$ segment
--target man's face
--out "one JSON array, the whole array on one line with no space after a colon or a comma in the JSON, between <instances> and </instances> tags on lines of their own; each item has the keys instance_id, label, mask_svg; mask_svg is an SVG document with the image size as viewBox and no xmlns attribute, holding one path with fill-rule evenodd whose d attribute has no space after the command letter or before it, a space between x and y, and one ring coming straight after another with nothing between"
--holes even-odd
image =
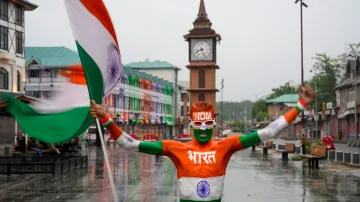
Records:
<instances>
[{"instance_id":1,"label":"man's face","mask_svg":"<svg viewBox=\"0 0 360 202\"><path fill-rule=\"evenodd\" d=\"M194 135L196 140L200 143L206 143L212 138L213 130L214 129L208 129L202 130L198 129L194 129Z\"/></svg>"},{"instance_id":2,"label":"man's face","mask_svg":"<svg viewBox=\"0 0 360 202\"><path fill-rule=\"evenodd\" d=\"M192 118L190 125L193 128L194 132L195 139L200 143L206 143L212 138L213 130L213 129L216 124L215 120L213 119L213 115L209 112L194 112L191 118Z\"/></svg>"}]
</instances>

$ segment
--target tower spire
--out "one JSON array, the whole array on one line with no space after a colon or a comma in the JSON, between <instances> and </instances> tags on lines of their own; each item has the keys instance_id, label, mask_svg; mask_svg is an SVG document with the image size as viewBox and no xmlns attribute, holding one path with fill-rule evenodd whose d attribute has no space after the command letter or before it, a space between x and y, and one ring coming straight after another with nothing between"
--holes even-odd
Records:
<instances>
[{"instance_id":1,"label":"tower spire","mask_svg":"<svg viewBox=\"0 0 360 202\"><path fill-rule=\"evenodd\" d=\"M198 15L198 19L201 18L209 19L207 17L207 15L205 5L204 0L200 0L200 3Z\"/></svg>"}]
</instances>

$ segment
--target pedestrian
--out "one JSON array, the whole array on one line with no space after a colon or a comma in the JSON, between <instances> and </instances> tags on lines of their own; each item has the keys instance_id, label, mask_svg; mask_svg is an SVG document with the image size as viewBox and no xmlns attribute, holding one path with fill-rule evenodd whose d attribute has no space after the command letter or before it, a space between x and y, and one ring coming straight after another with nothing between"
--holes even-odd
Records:
<instances>
[{"instance_id":1,"label":"pedestrian","mask_svg":"<svg viewBox=\"0 0 360 202\"><path fill-rule=\"evenodd\" d=\"M190 126L193 130L194 138L192 141L186 143L170 140L166 140L155 142L144 142L134 139L117 126L106 112L104 108L93 100L90 110L92 116L99 119L100 123L111 133L117 143L126 150L141 152L158 156L162 155L167 156L172 160L177 169L179 189L180 201L213 201L220 202L223 195L224 182L226 169L228 163L232 155L239 150L250 147L268 139L273 138L292 123L296 118L315 98L315 93L309 85L305 87L301 87L299 93L300 98L296 106L286 113L264 128L243 136L235 135L230 136L219 141L212 140L213 134L213 130L216 126L214 108L209 102L196 102L190 106Z\"/></svg>"},{"instance_id":2,"label":"pedestrian","mask_svg":"<svg viewBox=\"0 0 360 202\"><path fill-rule=\"evenodd\" d=\"M339 142L342 140L343 136L342 131L340 129L338 136Z\"/></svg>"}]
</instances>

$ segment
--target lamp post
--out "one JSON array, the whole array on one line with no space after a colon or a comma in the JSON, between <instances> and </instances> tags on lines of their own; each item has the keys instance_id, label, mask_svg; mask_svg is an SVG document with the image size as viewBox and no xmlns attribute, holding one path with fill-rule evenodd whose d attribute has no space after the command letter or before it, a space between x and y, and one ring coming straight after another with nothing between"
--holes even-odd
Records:
<instances>
[{"instance_id":1,"label":"lamp post","mask_svg":"<svg viewBox=\"0 0 360 202\"><path fill-rule=\"evenodd\" d=\"M252 121L253 125L254 124L253 120L256 119L256 123L258 121L256 117L256 110L257 112L256 104L258 100L258 95L257 94L253 94L255 97L255 105L254 103L255 111L255 117L251 117ZM252 116L252 113L251 114Z\"/></svg>"},{"instance_id":2,"label":"lamp post","mask_svg":"<svg viewBox=\"0 0 360 202\"><path fill-rule=\"evenodd\" d=\"M296 5L299 1L300 3L300 18L301 34L301 85L304 85L304 76L303 59L303 6L307 8L309 6L302 1L304 0L296 0L295 3ZM305 124L304 113L305 112L302 112L302 124L303 128Z\"/></svg>"},{"instance_id":3,"label":"lamp post","mask_svg":"<svg viewBox=\"0 0 360 202\"><path fill-rule=\"evenodd\" d=\"M315 112L316 116L314 116L315 124L316 137L317 137L318 125L318 115L317 108L318 106L317 101L317 97L319 96L316 96L315 99ZM317 94L317 74L316 69L314 69L315 77L315 91ZM313 72L311 69L310 72ZM313 135L314 137L314 132ZM315 119L316 117L316 121Z\"/></svg>"},{"instance_id":4,"label":"lamp post","mask_svg":"<svg viewBox=\"0 0 360 202\"><path fill-rule=\"evenodd\" d=\"M223 109L224 105L223 96L224 83L224 79L222 79L221 84L221 131L222 129L221 133L221 135L223 130L224 116L224 107Z\"/></svg>"}]
</instances>

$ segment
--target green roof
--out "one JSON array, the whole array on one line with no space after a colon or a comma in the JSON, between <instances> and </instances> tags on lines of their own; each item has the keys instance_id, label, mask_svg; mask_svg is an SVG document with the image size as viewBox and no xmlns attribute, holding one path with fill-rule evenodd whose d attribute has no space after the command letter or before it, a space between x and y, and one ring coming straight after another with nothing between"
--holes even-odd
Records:
<instances>
[{"instance_id":1,"label":"green roof","mask_svg":"<svg viewBox=\"0 0 360 202\"><path fill-rule=\"evenodd\" d=\"M145 62L133 62L126 65L124 66L128 66L132 68L140 69L144 68L145 69L179 69L179 68L167 62L163 61L156 61L152 62L148 61L143 61Z\"/></svg>"},{"instance_id":2,"label":"green roof","mask_svg":"<svg viewBox=\"0 0 360 202\"><path fill-rule=\"evenodd\" d=\"M131 68L129 67L124 66L124 71L127 76L131 75Z\"/></svg>"},{"instance_id":3,"label":"green roof","mask_svg":"<svg viewBox=\"0 0 360 202\"><path fill-rule=\"evenodd\" d=\"M174 89L174 83L173 82L169 82L169 87L172 89Z\"/></svg>"},{"instance_id":4,"label":"green roof","mask_svg":"<svg viewBox=\"0 0 360 202\"><path fill-rule=\"evenodd\" d=\"M164 79L160 78L158 78L158 84L163 85L164 85Z\"/></svg>"},{"instance_id":5,"label":"green roof","mask_svg":"<svg viewBox=\"0 0 360 202\"><path fill-rule=\"evenodd\" d=\"M146 80L150 81L151 83L152 81L152 75L150 74L146 74Z\"/></svg>"},{"instance_id":6,"label":"green roof","mask_svg":"<svg viewBox=\"0 0 360 202\"><path fill-rule=\"evenodd\" d=\"M158 79L160 79L156 76L152 76L152 82L154 83L158 83Z\"/></svg>"},{"instance_id":7,"label":"green roof","mask_svg":"<svg viewBox=\"0 0 360 202\"><path fill-rule=\"evenodd\" d=\"M166 80L165 79L163 83L165 83L162 85L167 86L169 85L169 82Z\"/></svg>"},{"instance_id":8,"label":"green roof","mask_svg":"<svg viewBox=\"0 0 360 202\"><path fill-rule=\"evenodd\" d=\"M138 75L139 71L140 70L135 69L131 69L132 75L134 77L139 77L139 73Z\"/></svg>"},{"instance_id":9,"label":"green roof","mask_svg":"<svg viewBox=\"0 0 360 202\"><path fill-rule=\"evenodd\" d=\"M298 101L299 97L299 95L297 94L285 94L283 95L282 95L278 97L271 99L266 100L266 103L296 103Z\"/></svg>"},{"instance_id":10,"label":"green roof","mask_svg":"<svg viewBox=\"0 0 360 202\"><path fill-rule=\"evenodd\" d=\"M142 72L139 72L139 75L141 79L146 79L146 73Z\"/></svg>"},{"instance_id":11,"label":"green roof","mask_svg":"<svg viewBox=\"0 0 360 202\"><path fill-rule=\"evenodd\" d=\"M39 64L39 65L55 67L64 67L70 65L82 63L81 62L77 52L68 48L64 47L25 47L25 59L26 63L27 63L33 59L35 59Z\"/></svg>"}]
</instances>

